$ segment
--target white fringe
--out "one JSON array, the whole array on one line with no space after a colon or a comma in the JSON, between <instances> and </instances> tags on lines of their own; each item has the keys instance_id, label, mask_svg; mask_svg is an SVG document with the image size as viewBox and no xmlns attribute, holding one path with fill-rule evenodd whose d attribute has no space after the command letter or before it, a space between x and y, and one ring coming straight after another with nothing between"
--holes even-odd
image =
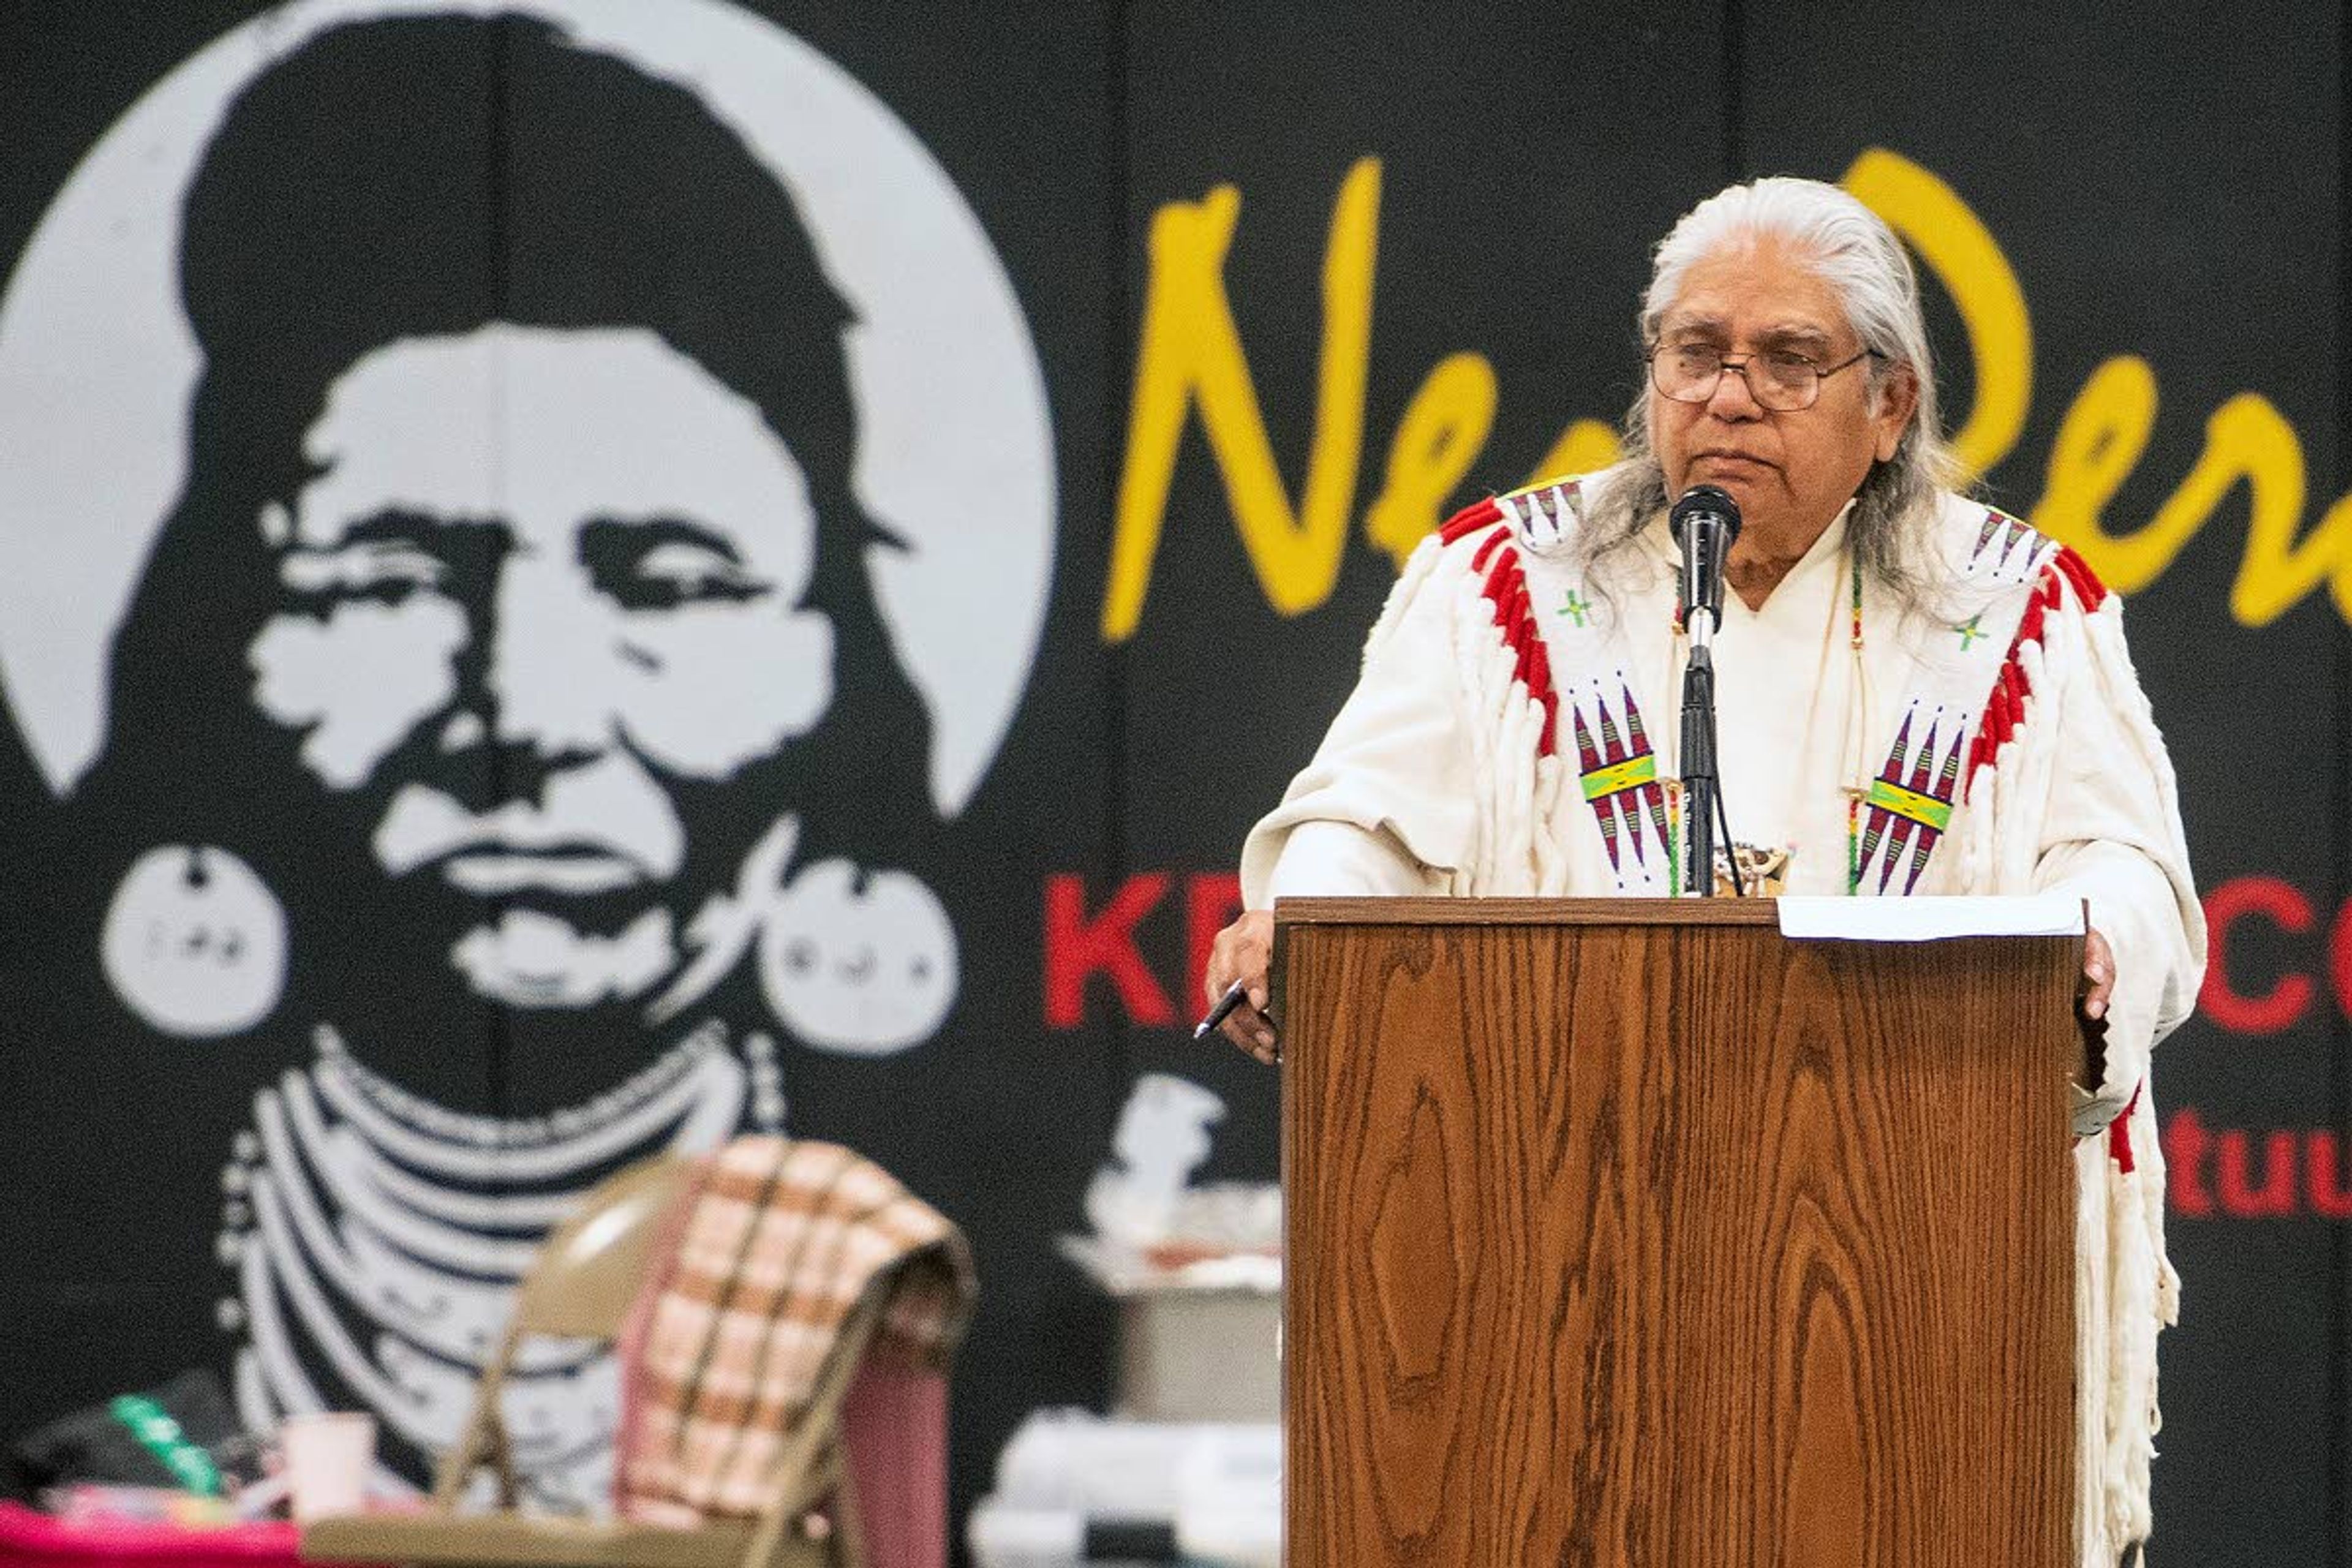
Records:
<instances>
[{"instance_id":1,"label":"white fringe","mask_svg":"<svg viewBox=\"0 0 2352 1568\"><path fill-rule=\"evenodd\" d=\"M1440 535L1432 532L1413 550L1383 603L1382 608L1366 638L1360 662L1368 662L1373 651L1383 643L1404 616L1406 606L1416 599L1425 584L1434 574L1445 546Z\"/></svg>"},{"instance_id":2,"label":"white fringe","mask_svg":"<svg viewBox=\"0 0 2352 1568\"><path fill-rule=\"evenodd\" d=\"M2158 1428L2157 1340L2160 1328L2177 1321L2179 1283L2163 1246L2165 1177L2150 1083L2144 1080L2126 1128L2136 1168L2127 1174L2111 1156L2106 1134L2078 1141L2076 1309L2078 1364L2077 1408L2082 1434L2078 1540L2083 1568L2112 1568L2127 1546L2151 1534L2150 1469ZM2097 639L2104 658L2122 658L2119 611L2112 599L2095 616L2085 616L2071 594L2043 616L2041 639L2018 650L2028 689L2013 735L1970 783L1961 861L1962 889L1975 893L2029 891L2040 852L2038 804L2048 798L2063 743L2048 668L2085 669ZM2138 755L2116 759L2116 765L2169 771L2149 714L2137 710L2124 715ZM2086 1373L2104 1366L2105 1379Z\"/></svg>"}]
</instances>

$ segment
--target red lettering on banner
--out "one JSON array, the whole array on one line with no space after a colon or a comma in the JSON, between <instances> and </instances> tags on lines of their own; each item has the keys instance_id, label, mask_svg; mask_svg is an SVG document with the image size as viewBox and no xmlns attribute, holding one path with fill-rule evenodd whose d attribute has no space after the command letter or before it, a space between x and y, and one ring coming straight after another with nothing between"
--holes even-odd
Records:
<instances>
[{"instance_id":1,"label":"red lettering on banner","mask_svg":"<svg viewBox=\"0 0 2352 1568\"><path fill-rule=\"evenodd\" d=\"M2311 1005L2314 988L2309 977L2297 973L2284 974L2263 994L2249 998L2234 989L2230 973L2229 951L2233 927L2242 920L2260 915L2285 932L2299 934L2311 930L2314 915L2311 902L2299 889L2274 877L2236 878L2214 889L2203 899L2210 936L2209 962L2200 1000L2200 1009L2221 1027L2240 1035L2264 1036L2284 1032L2299 1021ZM2340 952L2336 984L2339 999L2352 1010L2352 983L2347 983L2347 971L2352 969L2352 957ZM2340 936L2347 923L2340 916L2336 923Z\"/></svg>"},{"instance_id":2,"label":"red lettering on banner","mask_svg":"<svg viewBox=\"0 0 2352 1568\"><path fill-rule=\"evenodd\" d=\"M2209 1126L2197 1109L2189 1106L2166 1118L2161 1136L2168 1169L2168 1207L2173 1215L2189 1219L2312 1219L2352 1222L2352 1165L2347 1165L2352 1140L2336 1129L2218 1129Z\"/></svg>"},{"instance_id":3,"label":"red lettering on banner","mask_svg":"<svg viewBox=\"0 0 2352 1568\"><path fill-rule=\"evenodd\" d=\"M2250 1170L2252 1134L2242 1130L2227 1130L2218 1135L2219 1194L2222 1209L2233 1218L2287 1217L2297 1212L2297 1137L2292 1131L2273 1131L2264 1141L2264 1170L2260 1188L2255 1187Z\"/></svg>"},{"instance_id":4,"label":"red lettering on banner","mask_svg":"<svg viewBox=\"0 0 2352 1568\"><path fill-rule=\"evenodd\" d=\"M1046 879L1045 905L1045 1017L1049 1027L1074 1028L1083 1021L1086 982L1097 972L1108 979L1131 1021L1165 1026L1176 1021L1172 1002L1144 962L1135 942L1136 925L1160 902L1170 879L1166 872L1129 876L1098 914L1086 914L1084 879L1076 875L1053 875Z\"/></svg>"},{"instance_id":5,"label":"red lettering on banner","mask_svg":"<svg viewBox=\"0 0 2352 1568\"><path fill-rule=\"evenodd\" d=\"M2215 1211L2213 1197L2204 1184L2203 1163L2210 1142L2202 1120L2194 1107L2178 1111L2165 1121L2160 1138L2168 1171L2168 1202L2171 1211L2190 1218L2210 1218Z\"/></svg>"},{"instance_id":6,"label":"red lettering on banner","mask_svg":"<svg viewBox=\"0 0 2352 1568\"><path fill-rule=\"evenodd\" d=\"M2332 929L2330 971L2333 986L2339 1008L2347 1019L2352 1019L2352 900L2348 900L2339 910Z\"/></svg>"},{"instance_id":7,"label":"red lettering on banner","mask_svg":"<svg viewBox=\"0 0 2352 1568\"><path fill-rule=\"evenodd\" d=\"M1185 996L1198 1002L1205 1001L1207 993L1207 966L1215 935L1242 912L1242 898L1238 875L1228 872L1199 874L1189 879L1187 891Z\"/></svg>"},{"instance_id":8,"label":"red lettering on banner","mask_svg":"<svg viewBox=\"0 0 2352 1568\"><path fill-rule=\"evenodd\" d=\"M2339 1179L2339 1155L2342 1142L2333 1130L2319 1130L2311 1134L2307 1152L2308 1195L2313 1212L2324 1218L2337 1220L2352 1219L2352 1181Z\"/></svg>"},{"instance_id":9,"label":"red lettering on banner","mask_svg":"<svg viewBox=\"0 0 2352 1568\"><path fill-rule=\"evenodd\" d=\"M1087 911L1085 877L1076 874L1051 874L1045 884L1044 1017L1049 1028L1077 1028L1084 1021L1087 982L1097 974L1108 982L1129 1023L1163 1027L1179 1023L1178 1009L1203 997L1208 960L1216 934L1241 911L1240 880L1233 872L1222 870L1182 874L1182 952L1169 952L1166 935L1145 936L1141 929L1162 906L1180 874L1165 870L1129 876L1099 910ZM1181 973L1183 987L1172 999L1161 976ZM1156 948L1157 963L1147 962L1146 952Z\"/></svg>"}]
</instances>

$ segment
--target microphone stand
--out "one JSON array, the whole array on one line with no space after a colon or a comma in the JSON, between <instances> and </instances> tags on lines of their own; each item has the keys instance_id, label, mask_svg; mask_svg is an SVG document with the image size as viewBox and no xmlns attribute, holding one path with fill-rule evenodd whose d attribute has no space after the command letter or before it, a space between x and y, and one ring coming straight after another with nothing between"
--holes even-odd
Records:
<instances>
[{"instance_id":1,"label":"microphone stand","mask_svg":"<svg viewBox=\"0 0 2352 1568\"><path fill-rule=\"evenodd\" d=\"M1689 606L1685 616L1690 647L1683 681L1680 762L1685 798L1685 897L1706 897L1714 894L1714 835L1720 805L1711 646L1715 616L1704 605Z\"/></svg>"},{"instance_id":2,"label":"microphone stand","mask_svg":"<svg viewBox=\"0 0 2352 1568\"><path fill-rule=\"evenodd\" d=\"M1712 638L1720 626L1726 558L1742 529L1738 507L1731 496L1715 486L1691 487L1669 511L1670 528L1684 557L1677 592L1689 647L1684 679L1680 751L1686 854L1685 897L1712 897L1715 891L1715 835L1719 825L1726 847L1731 847L1730 827L1719 784ZM1728 857L1735 896L1745 896L1744 884L1735 852Z\"/></svg>"},{"instance_id":3,"label":"microphone stand","mask_svg":"<svg viewBox=\"0 0 2352 1568\"><path fill-rule=\"evenodd\" d=\"M1744 882L1730 839L1727 811L1723 802L1717 771L1715 691L1711 646L1717 614L1703 604L1686 609L1685 622L1690 646L1684 679L1681 720L1681 769L1684 790L1686 860L1685 897L1712 897L1715 892L1715 834L1720 823L1736 897L1745 897Z\"/></svg>"}]
</instances>

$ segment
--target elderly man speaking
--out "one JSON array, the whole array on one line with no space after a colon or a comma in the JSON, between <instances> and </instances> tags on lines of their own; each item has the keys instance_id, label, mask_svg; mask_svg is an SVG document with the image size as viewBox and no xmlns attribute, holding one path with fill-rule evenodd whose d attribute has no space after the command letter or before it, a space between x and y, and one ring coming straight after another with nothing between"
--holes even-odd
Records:
<instances>
[{"instance_id":1,"label":"elderly man speaking","mask_svg":"<svg viewBox=\"0 0 2352 1568\"><path fill-rule=\"evenodd\" d=\"M1667 503L1703 484L1728 494L1745 521L1724 564L1718 756L1729 861L1753 890L1876 897L2059 891L2088 899L2092 920L2079 1005L2088 1050L2074 1110L2083 1194L2084 1563L2116 1563L2148 1534L2157 1329L2174 1319L2177 1286L2161 1245L2162 1167L2147 1076L2150 1047L2192 1008L2205 940L2167 756L2126 650L2119 602L2074 553L2008 515L1954 492L1916 278L1891 231L1850 195L1813 181L1774 177L1727 189L1696 206L1660 245L1641 321L1649 372L1614 467L1475 504L1419 547L1369 637L1360 681L1281 805L1249 835L1241 867L1247 912L1218 938L1208 973L1213 995L1240 983L1245 998L1222 1026L1233 1042L1269 1061L1278 1049L1265 987L1275 898L1286 895L1664 896L1682 891L1685 845L1675 698L1689 658Z\"/></svg>"}]
</instances>

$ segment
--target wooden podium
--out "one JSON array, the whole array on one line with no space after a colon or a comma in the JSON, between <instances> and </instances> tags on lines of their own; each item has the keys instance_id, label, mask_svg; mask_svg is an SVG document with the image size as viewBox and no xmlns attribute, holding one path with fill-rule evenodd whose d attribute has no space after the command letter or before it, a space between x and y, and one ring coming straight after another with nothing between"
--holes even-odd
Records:
<instances>
[{"instance_id":1,"label":"wooden podium","mask_svg":"<svg viewBox=\"0 0 2352 1568\"><path fill-rule=\"evenodd\" d=\"M1974 938L1906 944L1786 940L1769 900L1297 900L1278 905L1275 984L1285 1053L1286 1568L2055 1568L2075 1562L2074 1180L2065 1087L2082 1049L2070 1016L2081 938Z\"/></svg>"}]
</instances>

